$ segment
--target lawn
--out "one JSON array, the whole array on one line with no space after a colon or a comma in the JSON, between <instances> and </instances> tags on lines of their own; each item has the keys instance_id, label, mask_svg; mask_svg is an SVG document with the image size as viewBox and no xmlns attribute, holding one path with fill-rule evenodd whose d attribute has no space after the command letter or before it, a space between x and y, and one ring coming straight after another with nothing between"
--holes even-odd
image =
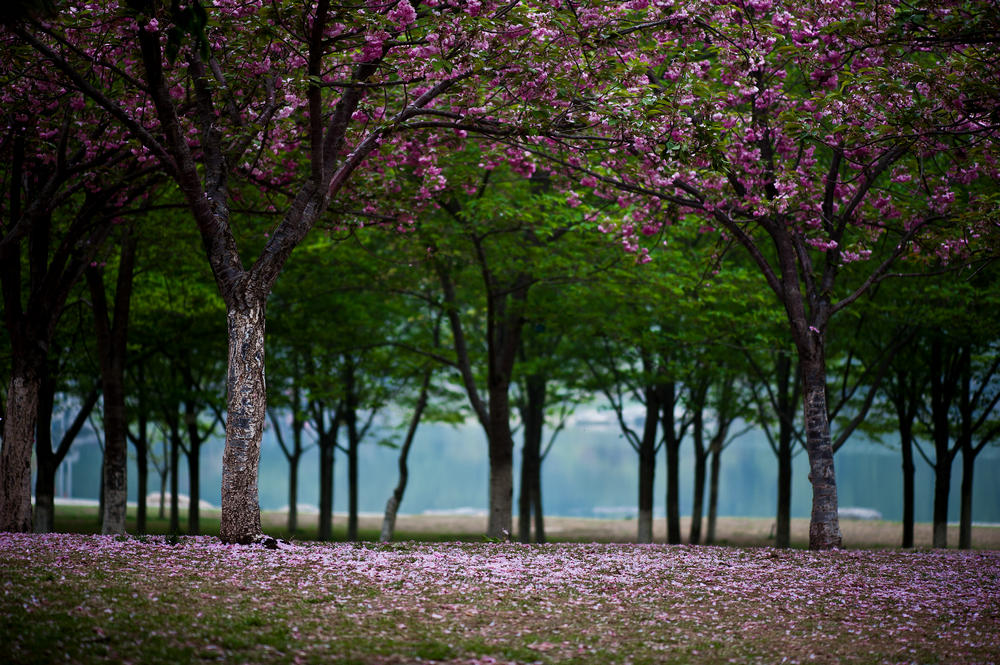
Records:
<instances>
[{"instance_id":1,"label":"lawn","mask_svg":"<svg viewBox=\"0 0 1000 665\"><path fill-rule=\"evenodd\" d=\"M49 535L0 534L0 658L9 663L96 662L171 663L203 662L260 663L547 663L984 663L1000 661L1000 552L849 550L821 553L766 548L564 543L548 545L481 543L316 544L279 542L279 548L224 546L212 537Z\"/></svg>"}]
</instances>

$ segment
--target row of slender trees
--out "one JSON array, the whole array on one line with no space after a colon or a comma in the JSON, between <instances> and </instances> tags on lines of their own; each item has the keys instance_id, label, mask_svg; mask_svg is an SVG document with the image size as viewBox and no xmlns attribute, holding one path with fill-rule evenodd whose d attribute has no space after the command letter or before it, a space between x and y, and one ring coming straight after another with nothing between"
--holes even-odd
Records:
<instances>
[{"instance_id":1,"label":"row of slender trees","mask_svg":"<svg viewBox=\"0 0 1000 665\"><path fill-rule=\"evenodd\" d=\"M793 456L802 451L801 384L795 358L783 341L781 315L740 253L724 250L703 233L676 234L653 262L642 264L624 256L607 237L588 230L589 208L567 208L545 183L499 168L473 193L457 197L451 208L423 215L409 237L378 228L331 231L304 245L270 299L268 417L289 467L289 531L300 527L296 509L300 460L309 445L319 447L320 539L331 538L333 465L339 451L348 469L348 538L357 538L358 447L376 432L375 419L396 413L400 454L400 482L387 508L383 537L391 539L394 516L405 496L407 455L420 422L478 419L492 448L522 430L518 538L545 542L541 466L568 415L580 404L602 403L617 415L623 438L635 451L639 470L637 540L651 543L656 455L666 449L668 542L680 542L679 475L692 473L695 489L689 543L713 542L722 452L748 426L764 429L776 457L777 474L761 481L775 486L777 546L789 546ZM222 349L212 333L224 310L199 266L191 238L164 234L160 216L174 214L168 207L139 216L103 252L73 293L56 339L66 351L48 370L39 410L38 433L51 433L52 406L71 397L81 410L60 443L41 435L36 440L35 530L51 530L55 470L93 408L111 398L103 390L115 373L102 371L115 356L106 340L115 322L130 341L125 352L120 417L140 469L138 530L145 531L148 469L152 466L172 495L171 528L178 531L178 467L186 459L190 500L188 530L199 532L199 466L203 442L225 426ZM935 470L935 545L944 546L952 461L961 454L963 474L960 546L970 546L972 474L976 457L1000 433L997 342L1000 338L995 268L900 280L884 283L829 349L834 451L860 426L900 450L905 481L903 546L913 546L914 469L921 454ZM503 423L481 416L485 403L507 402ZM693 446L695 468L681 469L680 445ZM637 403L645 409L641 424L627 418L625 409ZM508 382L497 387L495 372L506 361ZM115 486L103 485L103 501L113 502ZM107 410L98 420L108 441ZM669 298L653 295L670 283Z\"/></svg>"},{"instance_id":2,"label":"row of slender trees","mask_svg":"<svg viewBox=\"0 0 1000 665\"><path fill-rule=\"evenodd\" d=\"M261 437L266 420L265 328L267 304L281 275L324 229L332 237L371 225L397 230L408 241L394 255L429 265L441 314L441 345L490 444L489 535L510 531L513 508L511 397L530 300L545 292L535 264L559 257L569 224L605 233L640 261L697 231L718 242L716 263L737 247L778 305L797 378L813 497L809 545L820 550L840 545L829 383L839 327L904 263L925 274L988 262L997 241L997 18L990 1L880 5L829 3L602 2L435 1L211 3L138 0L107 7L83 0L52 3L15 2L3 15L3 293L12 356L0 466L0 529L30 530L30 464L42 394L60 319L85 272L96 317L106 441L104 524L111 531L124 528L122 466L127 434L124 394L130 239L155 211L163 227L197 230L207 267L224 304L228 339L221 539L252 543L262 537L256 491ZM477 230L470 221L490 209L479 197L501 165L558 200L522 222L523 258L502 271L494 267L487 243L499 233ZM475 347L461 302L454 243L472 241L484 295L480 347ZM654 350L631 364L668 377L655 383L656 401L670 404L676 353ZM645 293L626 292L634 311L657 310L673 288L672 274ZM114 305L98 298L100 263L118 265ZM360 439L365 422L331 415L323 431ZM673 410L660 408L664 429L678 427ZM428 214L446 221L443 232L425 228ZM118 259L107 261L107 239L118 238ZM511 211L498 206L486 218L509 221ZM577 277L595 267L576 258ZM888 360L871 368L875 376L888 372ZM757 333L743 328L745 348Z\"/></svg>"}]
</instances>

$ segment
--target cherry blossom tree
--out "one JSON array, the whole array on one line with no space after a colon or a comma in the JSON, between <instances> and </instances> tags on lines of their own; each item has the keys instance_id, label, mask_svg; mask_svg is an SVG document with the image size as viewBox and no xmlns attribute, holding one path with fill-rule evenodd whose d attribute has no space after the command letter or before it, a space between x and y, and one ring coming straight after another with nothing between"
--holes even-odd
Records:
<instances>
[{"instance_id":1,"label":"cherry blossom tree","mask_svg":"<svg viewBox=\"0 0 1000 665\"><path fill-rule=\"evenodd\" d=\"M633 14L609 17L580 10L575 33L593 46L584 60L592 85L584 91L561 90L566 135L525 142L578 176L579 184L620 203L627 216L607 231L617 233L625 247L647 261L643 237L654 236L676 214L745 248L784 310L801 373L803 408L813 496L810 547L825 549L841 545L826 389L826 349L829 320L890 274L898 258L917 253L929 262L967 260L994 245L999 232L993 183L998 177L998 82L1000 78L996 8L989 2L869 3L835 0L819 3L638 0L624 4Z\"/></svg>"},{"instance_id":2,"label":"cherry blossom tree","mask_svg":"<svg viewBox=\"0 0 1000 665\"><path fill-rule=\"evenodd\" d=\"M379 205L363 199L363 177L358 183L359 197L350 196L349 182L364 163L370 176L389 177L401 141L420 140L403 131L424 128L448 131L507 107L525 87L537 85L537 74L516 63L537 60L544 44L533 38L532 25L543 16L542 7L493 1L370 1L339 4L216 0L212 3L141 0L126 2L64 2L57 17L21 22L9 31L37 51L64 84L82 92L130 134L137 158L157 164L177 185L200 232L219 291L226 303L230 341L226 448L223 461L222 540L247 543L261 537L256 481L260 442L265 419L264 328L266 299L290 254L335 201L338 211L375 215ZM250 254L240 214L240 184L269 191L276 221L266 231L264 246ZM429 191L439 184L435 153L426 153L422 171ZM125 89L108 87L109 78L127 82ZM405 225L408 211L396 211L390 212Z\"/></svg>"}]
</instances>

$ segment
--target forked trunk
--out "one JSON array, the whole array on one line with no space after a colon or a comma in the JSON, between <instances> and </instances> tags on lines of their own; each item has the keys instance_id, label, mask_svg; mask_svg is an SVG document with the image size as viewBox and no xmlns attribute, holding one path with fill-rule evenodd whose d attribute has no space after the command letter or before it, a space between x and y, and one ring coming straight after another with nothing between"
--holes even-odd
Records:
<instances>
[{"instance_id":1,"label":"forked trunk","mask_svg":"<svg viewBox=\"0 0 1000 665\"><path fill-rule=\"evenodd\" d=\"M810 468L809 479L813 489L813 495L810 525L809 548L813 550L825 550L839 548L843 542L839 526L837 490L826 397L826 368L822 348L814 350L801 360L807 450Z\"/></svg>"},{"instance_id":2,"label":"forked trunk","mask_svg":"<svg viewBox=\"0 0 1000 665\"><path fill-rule=\"evenodd\" d=\"M265 328L265 303L262 299L239 306L230 306L227 313L229 337L227 396L226 441L223 456L221 499L222 506L220 536L223 542L249 544L262 536L258 495L258 473L262 433L266 416L266 402L264 354Z\"/></svg>"},{"instance_id":3,"label":"forked trunk","mask_svg":"<svg viewBox=\"0 0 1000 665\"><path fill-rule=\"evenodd\" d=\"M2 448L0 452L0 532L32 532L31 481L30 464L34 442L40 384L40 373L27 362L18 363L15 358L13 372L8 386L6 411L3 423L4 433Z\"/></svg>"}]
</instances>

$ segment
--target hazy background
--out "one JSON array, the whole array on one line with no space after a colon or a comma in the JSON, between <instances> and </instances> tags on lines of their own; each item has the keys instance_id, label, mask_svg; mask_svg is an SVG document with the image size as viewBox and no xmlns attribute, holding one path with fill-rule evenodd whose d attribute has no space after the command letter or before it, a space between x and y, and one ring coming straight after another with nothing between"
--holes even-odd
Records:
<instances>
[{"instance_id":1,"label":"hazy background","mask_svg":"<svg viewBox=\"0 0 1000 665\"><path fill-rule=\"evenodd\" d=\"M584 409L557 439L543 466L543 503L546 514L567 516L626 517L634 514L637 500L638 456L620 434L608 411ZM485 511L487 505L488 451L481 427L472 423L455 427L430 423L421 425L409 457L410 477L400 513L422 513L426 511ZM841 507L865 507L880 511L886 520L902 520L901 458L898 450L854 436L835 457ZM719 490L719 516L769 517L775 515L777 462L762 432L750 430L723 452ZM373 434L359 449L359 511L380 513L397 480L397 450L374 443L379 436ZM93 432L88 427L79 436L57 476L57 495L97 500L99 491L100 450ZM973 517L974 522L999 523L1000 513L1000 448L990 445L976 460ZM288 465L268 425L263 443L259 490L260 503L263 510L284 508L288 502ZM201 463L201 498L219 506L223 437L215 437L203 447ZM318 505L318 453L312 446L300 461L299 508L303 513ZM794 460L792 517L809 517L811 497L806 455L801 451ZM916 455L916 521L931 522L933 480L932 469ZM687 440L681 448L681 515L689 514L692 501L693 449ZM345 512L347 508L346 457L338 452L335 470L334 511ZM658 457L654 507L658 516L665 513L665 463L662 449ZM949 520L958 521L961 465L958 455L953 468ZM137 478L134 459L129 459L129 501L136 501ZM180 494L187 494L188 485L186 460L181 456ZM150 467L149 492L159 492L159 475ZM519 468L519 441L514 460ZM57 437L61 423L54 421ZM153 452L163 455L158 445Z\"/></svg>"}]
</instances>

